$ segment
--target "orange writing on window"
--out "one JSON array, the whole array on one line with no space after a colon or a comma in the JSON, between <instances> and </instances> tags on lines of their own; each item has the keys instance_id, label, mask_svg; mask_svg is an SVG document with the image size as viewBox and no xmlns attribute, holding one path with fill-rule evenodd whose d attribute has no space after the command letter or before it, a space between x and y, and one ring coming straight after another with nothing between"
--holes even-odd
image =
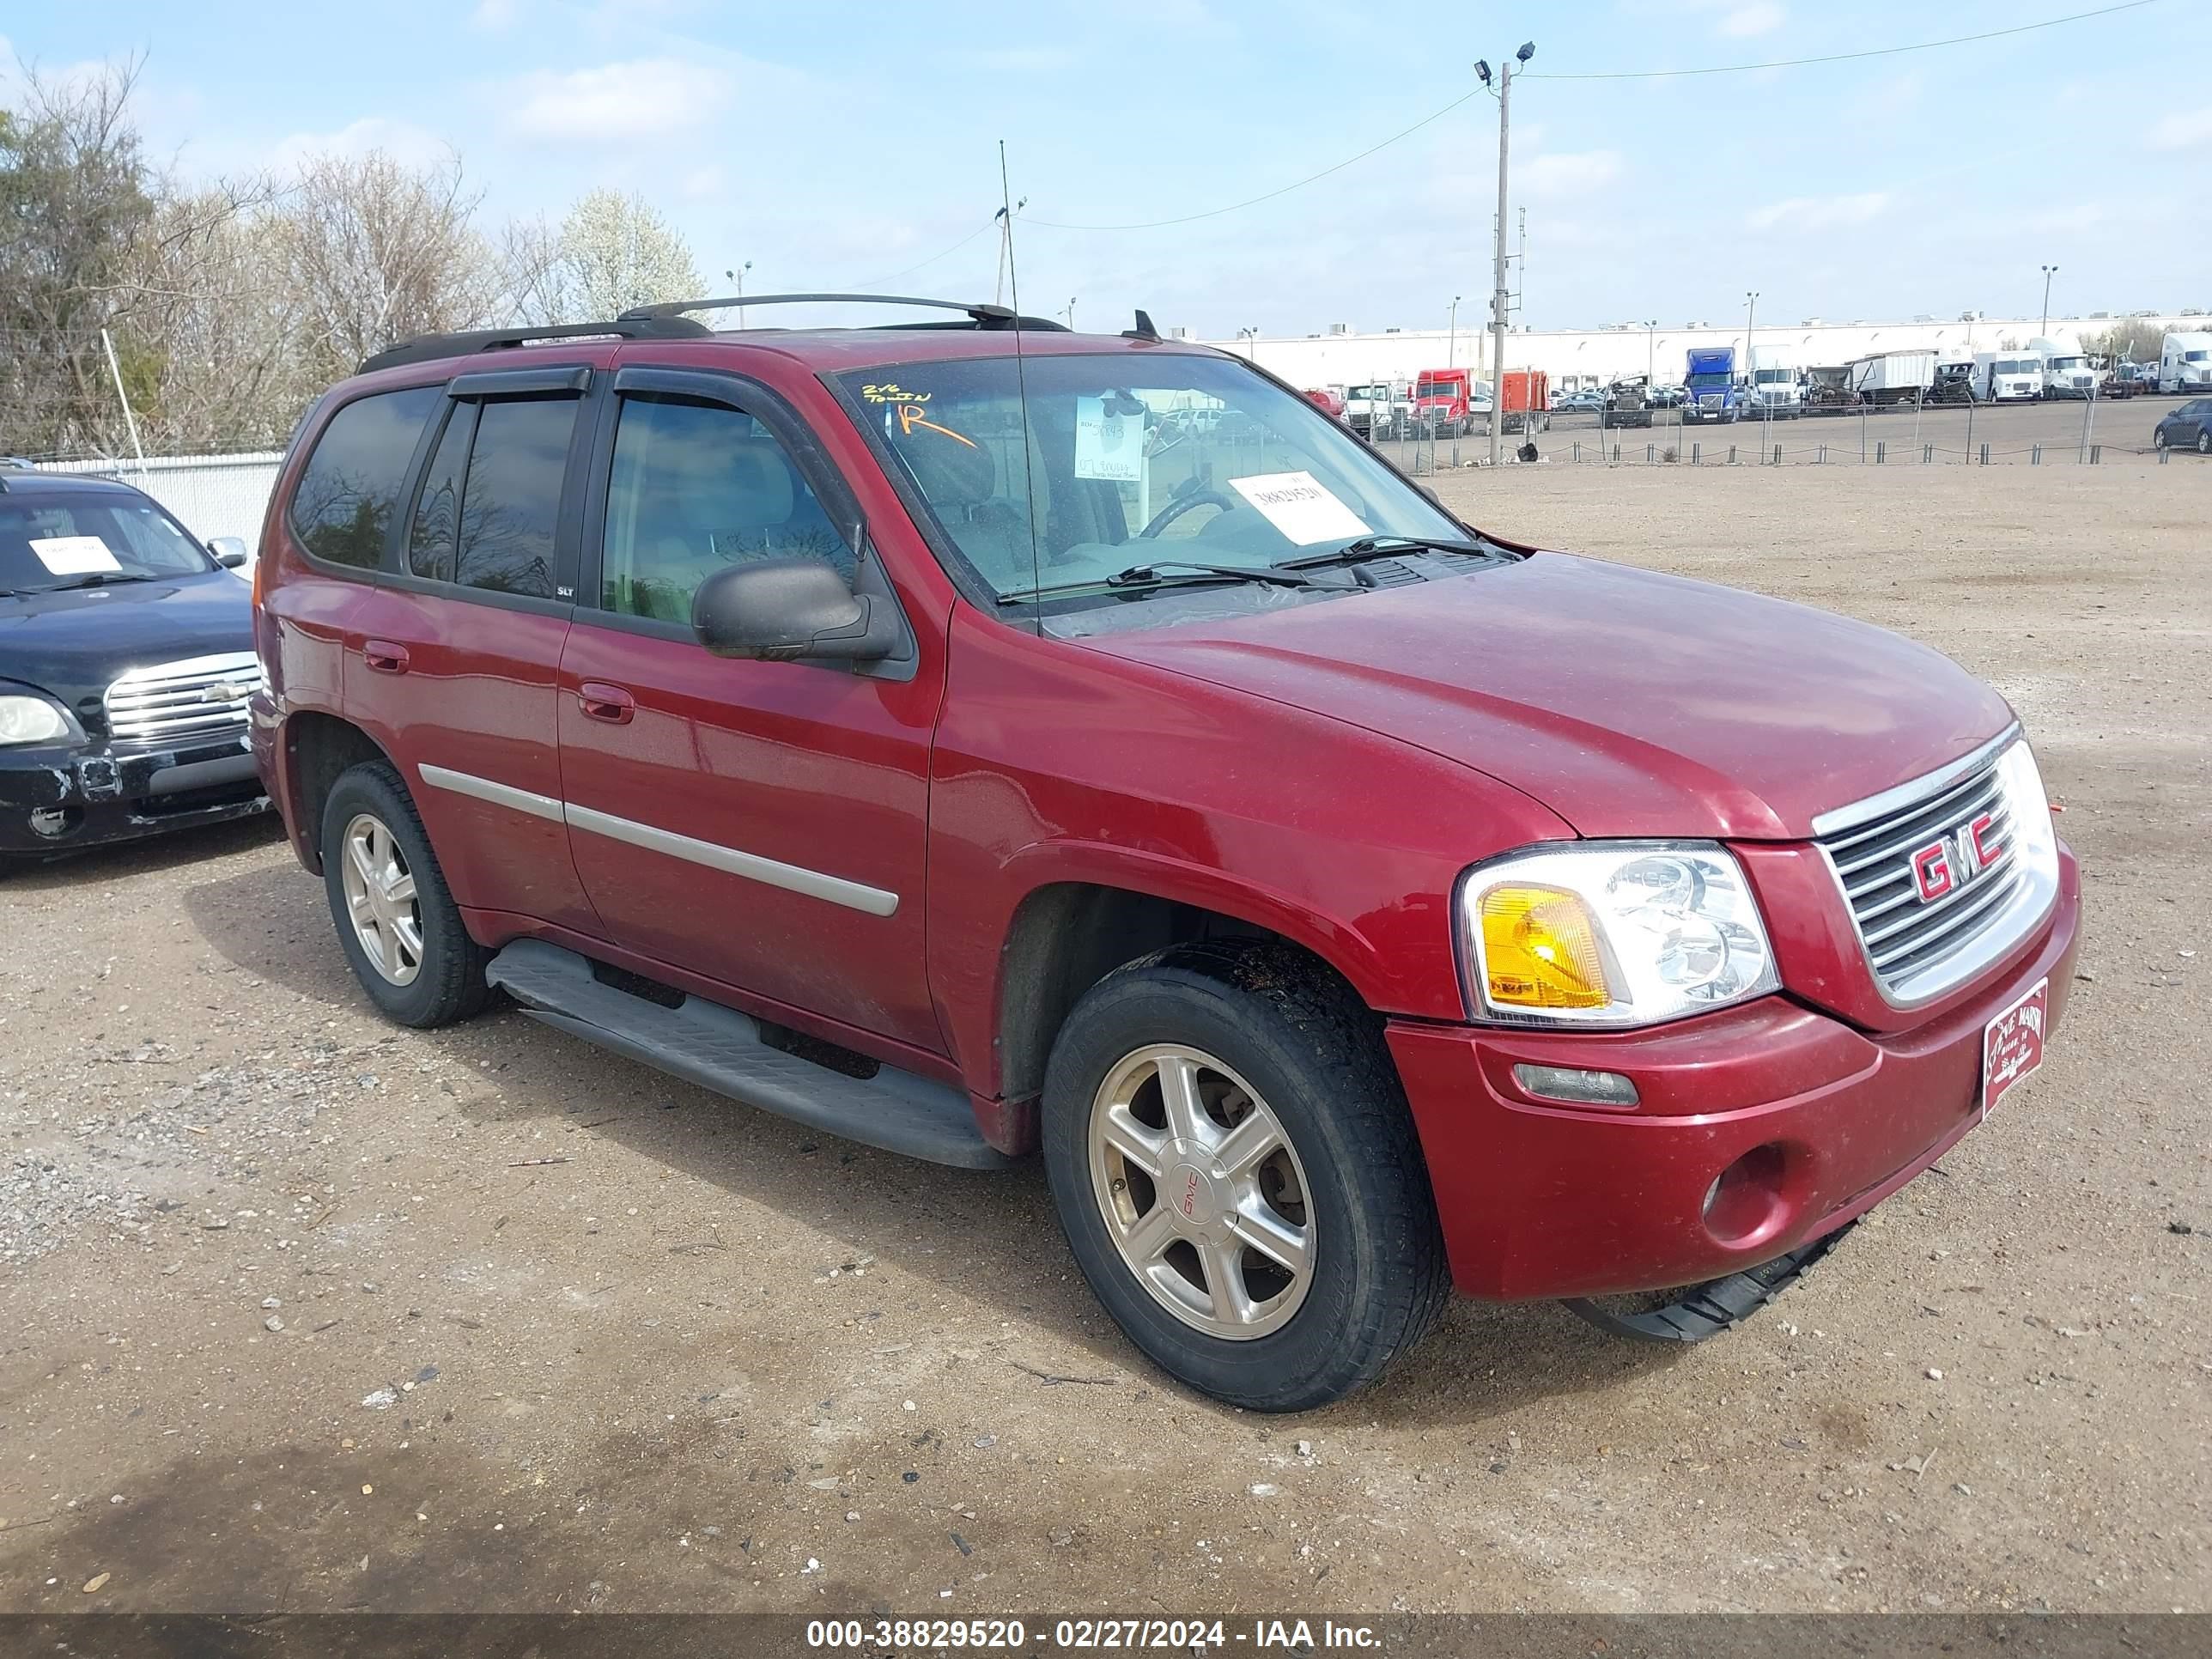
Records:
<instances>
[{"instance_id":1,"label":"orange writing on window","mask_svg":"<svg viewBox=\"0 0 2212 1659\"><path fill-rule=\"evenodd\" d=\"M980 448L973 441L954 430L927 419L921 404L905 403L896 405L902 436L908 435L917 426L939 433L972 448Z\"/></svg>"}]
</instances>

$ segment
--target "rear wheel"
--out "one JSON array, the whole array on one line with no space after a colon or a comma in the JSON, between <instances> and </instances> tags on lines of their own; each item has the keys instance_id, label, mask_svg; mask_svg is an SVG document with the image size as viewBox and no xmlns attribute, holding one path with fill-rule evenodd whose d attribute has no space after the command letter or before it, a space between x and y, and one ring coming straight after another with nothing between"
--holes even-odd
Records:
<instances>
[{"instance_id":1,"label":"rear wheel","mask_svg":"<svg viewBox=\"0 0 2212 1659\"><path fill-rule=\"evenodd\" d=\"M1442 1243L1424 1164L1399 1084L1373 1018L1311 960L1287 947L1255 941L1182 945L1115 970L1085 995L1061 1029L1049 1065L1042 1111L1046 1167L1064 1231L1091 1286L1124 1330L1153 1362L1192 1387L1250 1409L1285 1412L1318 1407L1362 1387L1431 1328L1448 1293Z\"/></svg>"},{"instance_id":2,"label":"rear wheel","mask_svg":"<svg viewBox=\"0 0 2212 1659\"><path fill-rule=\"evenodd\" d=\"M405 1025L431 1028L479 1012L490 995L483 971L491 954L470 938L400 775L381 761L359 764L343 774L330 793L323 816L321 847L328 902L343 949L364 989L385 1016Z\"/></svg>"},{"instance_id":3,"label":"rear wheel","mask_svg":"<svg viewBox=\"0 0 2212 1659\"><path fill-rule=\"evenodd\" d=\"M2195 447L2199 455L2212 454L2212 428L2200 427Z\"/></svg>"}]
</instances>

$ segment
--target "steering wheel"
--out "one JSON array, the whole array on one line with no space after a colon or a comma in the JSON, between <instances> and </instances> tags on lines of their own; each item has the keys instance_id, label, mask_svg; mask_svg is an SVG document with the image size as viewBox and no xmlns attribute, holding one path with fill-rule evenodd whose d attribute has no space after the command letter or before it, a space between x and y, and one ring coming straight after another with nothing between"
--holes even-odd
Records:
<instances>
[{"instance_id":1,"label":"steering wheel","mask_svg":"<svg viewBox=\"0 0 2212 1659\"><path fill-rule=\"evenodd\" d=\"M1236 501L1218 491L1202 490L1171 501L1156 514L1139 533L1139 539L1155 539L1170 525L1188 510L1201 506L1211 505L1224 512L1236 509Z\"/></svg>"}]
</instances>

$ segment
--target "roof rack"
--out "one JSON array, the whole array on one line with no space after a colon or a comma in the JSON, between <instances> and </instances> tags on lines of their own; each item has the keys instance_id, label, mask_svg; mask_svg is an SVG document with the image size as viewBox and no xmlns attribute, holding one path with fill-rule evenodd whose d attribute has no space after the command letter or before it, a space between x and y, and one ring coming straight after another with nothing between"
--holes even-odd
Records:
<instances>
[{"instance_id":1,"label":"roof rack","mask_svg":"<svg viewBox=\"0 0 2212 1659\"><path fill-rule=\"evenodd\" d=\"M1019 315L1006 307L983 302L969 303L918 297L849 293L811 293L709 298L665 302L635 307L621 313L620 322L673 321L693 311L806 303L866 303L903 306L961 312L970 319L969 324L902 325L897 326L973 327L986 330L1024 329L1036 331L1067 331L1063 325L1048 319Z\"/></svg>"},{"instance_id":2,"label":"roof rack","mask_svg":"<svg viewBox=\"0 0 2212 1659\"><path fill-rule=\"evenodd\" d=\"M393 367L562 339L615 337L626 339L701 337L712 332L704 325L672 314L647 317L627 314L613 321L507 328L426 335L407 340L365 357L356 372L364 374Z\"/></svg>"}]
</instances>

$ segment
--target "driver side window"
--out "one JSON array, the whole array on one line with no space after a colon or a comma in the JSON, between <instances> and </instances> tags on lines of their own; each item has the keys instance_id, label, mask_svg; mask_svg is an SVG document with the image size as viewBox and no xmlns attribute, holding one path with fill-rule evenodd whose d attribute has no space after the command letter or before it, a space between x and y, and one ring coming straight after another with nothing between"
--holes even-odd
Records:
<instances>
[{"instance_id":1,"label":"driver side window","mask_svg":"<svg viewBox=\"0 0 2212 1659\"><path fill-rule=\"evenodd\" d=\"M695 591L708 577L735 563L780 557L806 557L831 564L851 583L856 568L853 553L776 436L753 416L720 404L631 396L620 407L607 501L602 559L601 606L618 614L689 623Z\"/></svg>"}]
</instances>

